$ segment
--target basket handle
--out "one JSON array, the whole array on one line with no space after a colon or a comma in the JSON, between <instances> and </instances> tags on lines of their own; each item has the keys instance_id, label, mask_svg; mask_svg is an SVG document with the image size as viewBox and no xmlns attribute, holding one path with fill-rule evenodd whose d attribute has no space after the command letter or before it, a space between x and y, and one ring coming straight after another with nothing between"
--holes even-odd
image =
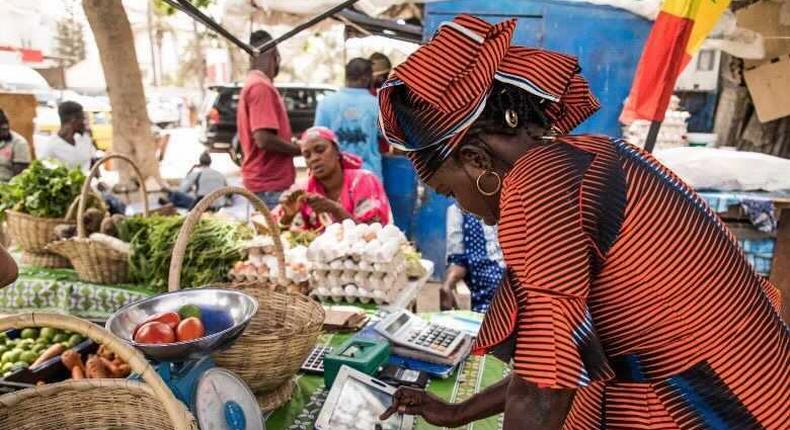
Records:
<instances>
[{"instance_id":1,"label":"basket handle","mask_svg":"<svg viewBox=\"0 0 790 430\"><path fill-rule=\"evenodd\" d=\"M280 230L266 205L256 195L244 188L231 186L220 188L204 196L190 212L180 230L174 246L169 270L168 285L168 291L176 291L180 289L181 271L190 234L199 221L201 215L218 199L230 194L236 194L245 197L253 206L256 210L263 214L273 237L275 251L278 264L278 281L280 285L286 285L285 264L284 250L280 236Z\"/></svg>"},{"instance_id":2,"label":"basket handle","mask_svg":"<svg viewBox=\"0 0 790 430\"><path fill-rule=\"evenodd\" d=\"M143 203L143 215L147 216L149 211L148 204L148 199L146 187L141 172L135 163L127 156L120 154L111 154L101 158L95 164L83 184L77 212L77 223L78 237L83 239L87 237L83 220L83 216L86 208L86 197L90 190L90 180L93 176L98 174L98 170L103 163L111 159L119 159L128 163L132 168L140 182L140 192Z\"/></svg>"},{"instance_id":3,"label":"basket handle","mask_svg":"<svg viewBox=\"0 0 790 430\"><path fill-rule=\"evenodd\" d=\"M71 220L75 218L76 213L80 201L82 196L78 195L70 205L64 218L66 220ZM105 212L108 210L102 198L94 192L89 193L89 197L95 200L98 204L101 210Z\"/></svg>"},{"instance_id":4,"label":"basket handle","mask_svg":"<svg viewBox=\"0 0 790 430\"><path fill-rule=\"evenodd\" d=\"M79 333L90 338L95 341L104 345L117 355L130 366L133 372L139 375L151 387L156 398L161 401L176 430L190 430L193 419L181 402L177 400L170 389L166 386L161 378L141 353L114 335L99 326L89 322L72 316L66 315L43 313L22 313L0 318L0 331L4 331L12 328L19 329L30 327L50 327ZM13 392L9 396L14 396Z\"/></svg>"}]
</instances>

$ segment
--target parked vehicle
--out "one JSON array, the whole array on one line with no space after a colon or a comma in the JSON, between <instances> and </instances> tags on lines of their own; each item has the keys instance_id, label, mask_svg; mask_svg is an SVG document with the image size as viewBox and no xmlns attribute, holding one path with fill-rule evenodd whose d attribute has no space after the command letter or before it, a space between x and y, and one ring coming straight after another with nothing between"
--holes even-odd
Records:
<instances>
[{"instance_id":1,"label":"parked vehicle","mask_svg":"<svg viewBox=\"0 0 790 430\"><path fill-rule=\"evenodd\" d=\"M241 86L236 83L211 87L201 108L204 133L204 143L210 151L215 152L228 153L234 162L240 165L243 157L240 145L238 141L236 123L236 114ZM328 94L337 91L335 87L324 85L289 83L285 84L275 84L284 100L293 134L297 135L313 125L317 103Z\"/></svg>"}]
</instances>

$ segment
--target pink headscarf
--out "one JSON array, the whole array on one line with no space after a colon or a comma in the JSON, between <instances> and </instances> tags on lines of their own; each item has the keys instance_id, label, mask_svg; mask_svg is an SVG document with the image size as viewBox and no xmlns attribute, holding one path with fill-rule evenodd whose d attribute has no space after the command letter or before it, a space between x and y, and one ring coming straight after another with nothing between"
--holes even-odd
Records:
<instances>
[{"instance_id":1,"label":"pink headscarf","mask_svg":"<svg viewBox=\"0 0 790 430\"><path fill-rule=\"evenodd\" d=\"M304 131L299 141L303 143L310 139L319 138L332 142L340 154L342 169L346 170L355 169L360 169L363 163L362 159L356 155L340 151L337 137L333 130L322 126L314 126ZM315 179L311 177L311 182Z\"/></svg>"}]
</instances>

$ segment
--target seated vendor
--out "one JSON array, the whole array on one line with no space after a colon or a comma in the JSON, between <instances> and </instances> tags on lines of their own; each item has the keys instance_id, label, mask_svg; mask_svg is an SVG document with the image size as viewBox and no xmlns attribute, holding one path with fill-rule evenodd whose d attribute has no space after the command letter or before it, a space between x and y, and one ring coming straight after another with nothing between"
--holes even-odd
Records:
<instances>
[{"instance_id":1,"label":"seated vendor","mask_svg":"<svg viewBox=\"0 0 790 430\"><path fill-rule=\"evenodd\" d=\"M291 230L317 230L328 224L350 218L359 223L374 223L389 224L391 219L390 205L381 182L374 174L361 168L362 162L357 156L340 152L335 133L326 127L313 127L304 132L300 141L301 151L310 172L306 187L293 189L283 194L280 199L280 204L274 211L273 215L284 225L290 225Z\"/></svg>"},{"instance_id":2,"label":"seated vendor","mask_svg":"<svg viewBox=\"0 0 790 430\"><path fill-rule=\"evenodd\" d=\"M0 246L0 288L4 287L14 282L18 275L18 268L13 258L1 244Z\"/></svg>"}]
</instances>

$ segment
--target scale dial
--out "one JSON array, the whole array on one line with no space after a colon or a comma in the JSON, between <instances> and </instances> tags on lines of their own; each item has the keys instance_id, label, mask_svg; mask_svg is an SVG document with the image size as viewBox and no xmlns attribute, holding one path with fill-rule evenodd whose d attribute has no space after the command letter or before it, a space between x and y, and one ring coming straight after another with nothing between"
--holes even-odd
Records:
<instances>
[{"instance_id":1,"label":"scale dial","mask_svg":"<svg viewBox=\"0 0 790 430\"><path fill-rule=\"evenodd\" d=\"M221 368L211 368L201 376L196 388L194 405L196 417L201 430L266 430L261 410L254 395L244 381L227 369Z\"/></svg>"}]
</instances>

